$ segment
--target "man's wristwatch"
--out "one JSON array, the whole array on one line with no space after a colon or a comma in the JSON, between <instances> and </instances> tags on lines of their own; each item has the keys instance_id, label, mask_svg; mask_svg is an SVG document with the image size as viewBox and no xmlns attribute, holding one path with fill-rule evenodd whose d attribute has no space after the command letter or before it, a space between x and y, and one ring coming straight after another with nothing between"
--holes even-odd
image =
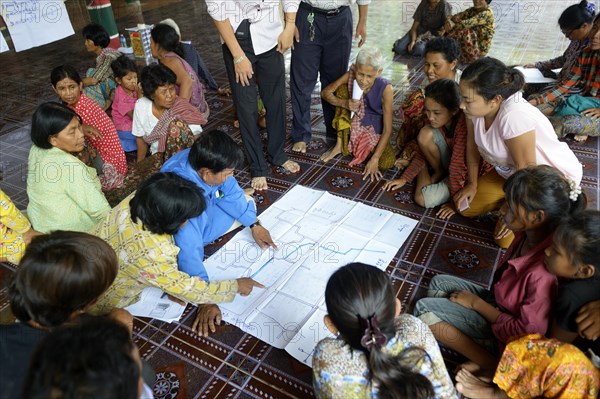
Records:
<instances>
[{"instance_id":1,"label":"man's wristwatch","mask_svg":"<svg viewBox=\"0 0 600 399\"><path fill-rule=\"evenodd\" d=\"M262 226L263 225L259 222L261 221L257 219L254 223L253 223L248 227L251 229L258 226Z\"/></svg>"}]
</instances>

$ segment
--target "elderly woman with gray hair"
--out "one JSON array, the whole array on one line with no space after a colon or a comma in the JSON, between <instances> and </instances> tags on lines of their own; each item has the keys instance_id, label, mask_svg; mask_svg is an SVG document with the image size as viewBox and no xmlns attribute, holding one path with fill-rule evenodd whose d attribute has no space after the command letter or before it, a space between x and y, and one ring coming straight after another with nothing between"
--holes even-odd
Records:
<instances>
[{"instance_id":1,"label":"elderly woman with gray hair","mask_svg":"<svg viewBox=\"0 0 600 399\"><path fill-rule=\"evenodd\" d=\"M385 79L380 76L383 70L383 57L378 49L372 48L363 48L358 54L355 62L351 67L349 71L323 89L321 93L322 98L337 107L333 125L337 130L337 141L334 147L322 155L320 161L327 162L340 154L354 156L348 166L354 166L368 159L363 174L363 180L377 181L381 179L383 170L390 169L395 163L395 153L390 143L392 128L393 107L392 109L393 92L391 84ZM357 95L356 91L362 91L362 95Z\"/></svg>"}]
</instances>

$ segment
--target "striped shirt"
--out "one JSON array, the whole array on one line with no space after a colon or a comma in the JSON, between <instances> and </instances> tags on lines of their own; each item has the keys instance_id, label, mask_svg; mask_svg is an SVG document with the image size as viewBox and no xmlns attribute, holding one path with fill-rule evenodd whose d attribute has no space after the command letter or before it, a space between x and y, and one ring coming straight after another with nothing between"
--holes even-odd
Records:
<instances>
[{"instance_id":1,"label":"striped shirt","mask_svg":"<svg viewBox=\"0 0 600 399\"><path fill-rule=\"evenodd\" d=\"M578 86L583 87L582 96L600 98L600 50L592 50L591 47L586 47L582 52L576 65L572 67L568 77L559 83L555 89L547 91L536 98L538 104L556 100L558 98L573 91Z\"/></svg>"},{"instance_id":2,"label":"striped shirt","mask_svg":"<svg viewBox=\"0 0 600 399\"><path fill-rule=\"evenodd\" d=\"M453 196L465 186L468 177L466 159L467 133L466 120L463 113L459 118L454 130L454 135L452 138L446 137L447 133L445 128L441 129L445 139L452 153L448 171L450 192ZM427 164L424 154L420 150L416 152L409 166L400 177L410 183ZM486 161L482 160L480 167L479 176L485 173L493 168Z\"/></svg>"}]
</instances>

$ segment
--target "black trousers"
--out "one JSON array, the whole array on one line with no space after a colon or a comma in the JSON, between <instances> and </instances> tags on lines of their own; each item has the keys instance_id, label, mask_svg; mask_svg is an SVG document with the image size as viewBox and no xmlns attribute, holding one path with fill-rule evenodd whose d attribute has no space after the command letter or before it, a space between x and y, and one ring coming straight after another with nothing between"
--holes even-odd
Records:
<instances>
[{"instance_id":1,"label":"black trousers","mask_svg":"<svg viewBox=\"0 0 600 399\"><path fill-rule=\"evenodd\" d=\"M287 156L284 151L285 131L285 72L283 55L277 51L276 47L259 55L254 54L251 37L238 41L247 58L252 64L254 75L249 81L249 86L243 86L235 81L235 73L232 55L227 46L223 44L223 56L232 92L233 99L237 112L245 154L249 164L251 176L256 177L266 176L270 170L267 160L275 165L281 165L287 161ZM260 133L257 125L258 113L258 103L256 85L266 110L266 125L268 134L267 145L267 157L264 156Z\"/></svg>"}]
</instances>

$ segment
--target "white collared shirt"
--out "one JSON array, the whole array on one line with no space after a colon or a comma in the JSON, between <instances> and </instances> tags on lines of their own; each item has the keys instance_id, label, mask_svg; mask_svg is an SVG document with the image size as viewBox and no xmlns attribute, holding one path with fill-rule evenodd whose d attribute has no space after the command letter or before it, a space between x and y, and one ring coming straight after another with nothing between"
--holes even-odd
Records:
<instances>
[{"instance_id":1,"label":"white collared shirt","mask_svg":"<svg viewBox=\"0 0 600 399\"><path fill-rule=\"evenodd\" d=\"M250 29L254 51L256 55L262 54L274 48L277 44L277 40L283 29L281 12L297 13L299 0L206 0L207 7L209 15L215 20L220 21L229 20L234 32L245 18L250 21ZM280 2L283 8L280 10Z\"/></svg>"}]
</instances>

